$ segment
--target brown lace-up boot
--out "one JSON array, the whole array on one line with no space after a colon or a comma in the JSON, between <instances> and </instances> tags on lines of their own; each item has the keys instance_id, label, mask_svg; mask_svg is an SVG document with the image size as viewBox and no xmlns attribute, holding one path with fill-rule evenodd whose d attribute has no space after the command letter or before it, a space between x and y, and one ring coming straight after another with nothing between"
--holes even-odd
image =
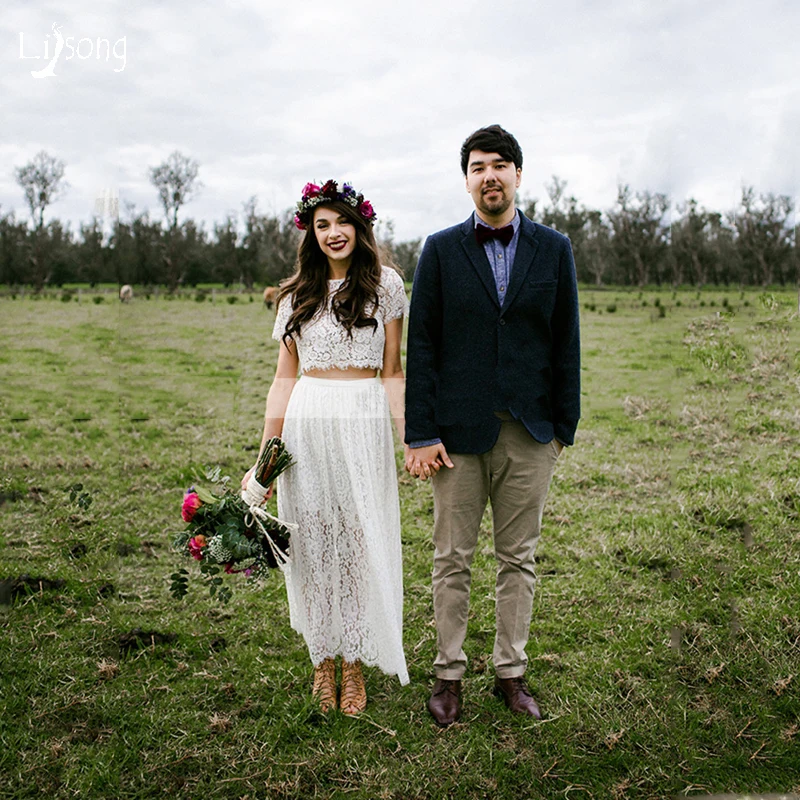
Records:
<instances>
[{"instance_id":1,"label":"brown lace-up boot","mask_svg":"<svg viewBox=\"0 0 800 800\"><path fill-rule=\"evenodd\" d=\"M360 661L350 662L342 661L342 678L340 708L345 715L354 716L364 711L367 703L366 689Z\"/></svg>"},{"instance_id":2,"label":"brown lace-up boot","mask_svg":"<svg viewBox=\"0 0 800 800\"><path fill-rule=\"evenodd\" d=\"M320 708L323 713L329 712L337 707L336 677L335 663L333 659L328 658L315 668L312 696L318 699Z\"/></svg>"}]
</instances>

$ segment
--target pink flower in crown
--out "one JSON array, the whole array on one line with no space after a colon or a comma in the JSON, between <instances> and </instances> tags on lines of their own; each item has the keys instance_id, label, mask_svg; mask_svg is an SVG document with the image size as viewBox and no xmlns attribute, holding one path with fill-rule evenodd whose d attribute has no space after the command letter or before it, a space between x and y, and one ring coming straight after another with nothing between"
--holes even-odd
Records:
<instances>
[{"instance_id":1,"label":"pink flower in crown","mask_svg":"<svg viewBox=\"0 0 800 800\"><path fill-rule=\"evenodd\" d=\"M182 517L184 521L191 522L196 512L202 505L202 503L198 495L191 489L185 493L182 508Z\"/></svg>"},{"instance_id":2,"label":"pink flower in crown","mask_svg":"<svg viewBox=\"0 0 800 800\"><path fill-rule=\"evenodd\" d=\"M198 535L189 539L188 546L189 550L192 557L197 560L203 560L203 550L207 545L206 537L202 535Z\"/></svg>"},{"instance_id":3,"label":"pink flower in crown","mask_svg":"<svg viewBox=\"0 0 800 800\"><path fill-rule=\"evenodd\" d=\"M371 220L375 215L375 213L372 204L367 200L363 200L360 205L359 209L362 216L367 220Z\"/></svg>"},{"instance_id":4,"label":"pink flower in crown","mask_svg":"<svg viewBox=\"0 0 800 800\"><path fill-rule=\"evenodd\" d=\"M294 223L297 228L302 231L306 230L307 228L306 224L302 222L299 215L295 213L294 219Z\"/></svg>"},{"instance_id":5,"label":"pink flower in crown","mask_svg":"<svg viewBox=\"0 0 800 800\"><path fill-rule=\"evenodd\" d=\"M308 182L304 187L302 193L302 198L304 201L312 197L314 197L320 194L320 188L318 185Z\"/></svg>"}]
</instances>

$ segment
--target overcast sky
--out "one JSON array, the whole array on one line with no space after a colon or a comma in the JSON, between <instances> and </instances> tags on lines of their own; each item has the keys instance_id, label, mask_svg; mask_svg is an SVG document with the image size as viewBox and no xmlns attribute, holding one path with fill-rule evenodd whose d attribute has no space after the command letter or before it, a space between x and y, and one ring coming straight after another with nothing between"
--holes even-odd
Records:
<instances>
[{"instance_id":1,"label":"overcast sky","mask_svg":"<svg viewBox=\"0 0 800 800\"><path fill-rule=\"evenodd\" d=\"M796 0L604 2L512 0L497 4L433 0L304 2L115 2L4 2L0 26L0 211L29 215L12 171L43 149L66 161L70 190L47 214L77 224L91 218L98 197L110 189L138 208L162 214L147 171L177 149L199 161L203 192L181 212L211 227L256 194L261 211L278 212L294 204L306 180L348 179L373 202L380 219L393 219L398 240L421 236L464 219L472 208L459 167L460 142L477 127L498 122L517 136L524 153L522 197L546 198L544 185L554 173L568 182L567 191L589 206L605 209L614 204L617 184L667 193L678 202L692 196L711 209L734 208L743 184L800 198L800 4ZM54 23L66 42L48 78L32 77L55 57Z\"/></svg>"}]
</instances>

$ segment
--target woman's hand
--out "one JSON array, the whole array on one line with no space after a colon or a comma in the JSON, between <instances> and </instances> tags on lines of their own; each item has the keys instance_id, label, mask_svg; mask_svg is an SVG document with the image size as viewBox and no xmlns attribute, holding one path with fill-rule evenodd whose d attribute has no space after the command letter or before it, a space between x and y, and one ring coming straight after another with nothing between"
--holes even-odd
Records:
<instances>
[{"instance_id":1,"label":"woman's hand","mask_svg":"<svg viewBox=\"0 0 800 800\"><path fill-rule=\"evenodd\" d=\"M247 487L249 480L253 473L255 469L255 465L249 469L243 478L241 482L241 489L244 491Z\"/></svg>"},{"instance_id":2,"label":"woman's hand","mask_svg":"<svg viewBox=\"0 0 800 800\"><path fill-rule=\"evenodd\" d=\"M425 481L437 473L442 465L452 469L454 466L442 442L425 447L405 449L405 469L413 476Z\"/></svg>"},{"instance_id":3,"label":"woman's hand","mask_svg":"<svg viewBox=\"0 0 800 800\"><path fill-rule=\"evenodd\" d=\"M255 469L255 465L247 472L242 480L241 485L242 491L246 490L249 480ZM274 491L274 483L271 483L267 488L267 492L265 496L264 503L265 503L272 498Z\"/></svg>"}]
</instances>

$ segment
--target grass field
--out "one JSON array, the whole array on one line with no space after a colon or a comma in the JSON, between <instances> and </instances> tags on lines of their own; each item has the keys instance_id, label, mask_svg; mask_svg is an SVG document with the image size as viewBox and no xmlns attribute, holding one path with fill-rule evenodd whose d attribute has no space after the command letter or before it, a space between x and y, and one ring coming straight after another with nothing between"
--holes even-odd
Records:
<instances>
[{"instance_id":1,"label":"grass field","mask_svg":"<svg viewBox=\"0 0 800 800\"><path fill-rule=\"evenodd\" d=\"M432 505L430 486L401 476L405 588L405 641L410 687L370 670L368 712L359 720L320 715L309 700L311 669L302 640L290 629L282 579L274 578L258 588L235 583L232 603L218 607L199 587L180 604L169 597L169 574L182 564L170 549L184 489L206 464L218 464L236 480L252 464L277 351L270 335L274 315L259 303L160 298L94 302L90 290L77 299L0 298L0 627L0 798L464 798L640 798L730 792L800 792L800 322L794 293L728 290L641 291L582 291L583 415L575 447L563 453L550 494L539 556L528 675L546 718L540 722L513 718L491 694L494 566L488 513L474 568L463 722L441 732L425 712L435 643L430 590ZM83 484L73 501L68 489Z\"/></svg>"}]
</instances>

